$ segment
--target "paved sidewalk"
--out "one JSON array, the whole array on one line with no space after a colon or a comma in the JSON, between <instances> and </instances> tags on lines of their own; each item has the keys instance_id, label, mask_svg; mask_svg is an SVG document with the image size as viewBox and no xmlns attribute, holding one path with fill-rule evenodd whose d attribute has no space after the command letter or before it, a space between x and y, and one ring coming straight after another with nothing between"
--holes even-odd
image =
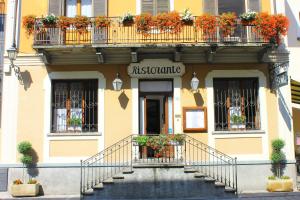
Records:
<instances>
[{"instance_id":1,"label":"paved sidewalk","mask_svg":"<svg viewBox=\"0 0 300 200\"><path fill-rule=\"evenodd\" d=\"M282 192L274 193L269 193L265 192L267 193L250 193L240 194L238 198L223 199L215 198L215 200L300 200L300 192L296 192L280 193ZM80 200L79 195L52 195L35 197L31 197L15 198L11 197L11 195L6 192L0 192L0 200ZM213 200L212 198L208 199L202 198L204 199L197 199L199 200ZM170 200L175 200L173 199L168 199ZM167 199L163 199L166 200L168 200ZM195 200L197 200L196 199L192 199ZM127 199L122 199L125 200ZM148 199L143 199L146 200Z\"/></svg>"}]
</instances>

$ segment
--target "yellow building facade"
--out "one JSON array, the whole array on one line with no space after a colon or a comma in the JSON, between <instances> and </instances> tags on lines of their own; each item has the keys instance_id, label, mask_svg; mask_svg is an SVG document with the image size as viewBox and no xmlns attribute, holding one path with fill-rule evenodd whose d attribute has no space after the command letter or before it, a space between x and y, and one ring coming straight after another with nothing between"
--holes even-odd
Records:
<instances>
[{"instance_id":1,"label":"yellow building facade","mask_svg":"<svg viewBox=\"0 0 300 200\"><path fill-rule=\"evenodd\" d=\"M2 122L0 163L12 165L8 181L17 178L20 173L14 166L19 163L20 154L16 150L18 144L23 141L30 141L37 157L37 165L41 172L36 176L42 184L49 180L52 172L49 168L61 169L61 173L66 173L65 168L70 167L70 176L79 169L79 162L107 149L130 135L164 134L168 135L181 134L189 136L236 159L238 164L238 188L242 191L263 189L267 176L271 175L270 167L271 141L280 137L287 143L284 150L289 164L286 171L287 175L295 178L294 163L295 159L294 144L292 121L284 116L278 92L271 81L274 77L271 65L288 61L288 53L270 47L269 42L262 39L252 26L245 26L238 24L236 29L227 36L222 32L220 26L212 38L206 38L204 32L196 27L196 17L193 26L183 25L180 33L171 33L171 29L164 31L155 28L149 29L146 36L140 33L135 24L128 27L123 25L120 17L129 12L135 16L148 11L155 15L161 11L168 12L174 11L183 12L186 8L195 16L201 16L208 11L215 16L230 11L241 14L249 10L260 12L274 13L274 6L270 0L211 1L201 0L152 0L48 0L24 0L19 3L18 15L20 19L31 14L40 19L52 13L69 17L84 15L92 18L98 16L93 13L109 16L110 26L102 28L97 27L91 22L84 33L75 32L75 23L64 30L57 27L40 27L41 20L35 20L34 32L30 35L19 20L16 31L16 41L19 53L14 63L17 67L12 68L7 56L4 63L3 113ZM13 26L11 22L6 31L7 35L6 48L10 47L13 41ZM70 189L67 194L76 194L80 173L76 175L68 181L76 181L74 189ZM60 193L53 183L45 190L45 194ZM8 1L8 13L13 17L14 1ZM290 109L290 97L284 95L285 108ZM198 86L192 89L193 77L198 81ZM115 88L118 80L122 81L121 90Z\"/></svg>"}]
</instances>

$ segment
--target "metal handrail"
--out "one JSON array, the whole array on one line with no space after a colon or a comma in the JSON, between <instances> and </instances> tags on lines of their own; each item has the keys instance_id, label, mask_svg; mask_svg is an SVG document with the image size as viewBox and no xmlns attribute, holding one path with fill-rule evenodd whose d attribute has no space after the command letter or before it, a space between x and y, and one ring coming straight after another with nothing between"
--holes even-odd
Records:
<instances>
[{"instance_id":1,"label":"metal handrail","mask_svg":"<svg viewBox=\"0 0 300 200\"><path fill-rule=\"evenodd\" d=\"M237 160L222 152L209 146L206 144L188 135L181 135L184 139L180 142L174 142L171 137L165 137L164 146L158 151L160 156L156 158L155 154L149 154L149 147L152 145L147 143L145 146L139 146L136 139L137 135L130 135L89 158L81 162L81 183L80 181L81 194L84 194L98 184L113 177L125 169L127 169L132 172L133 164L174 164L188 167L192 167L204 175L224 184L227 187L229 187L237 191ZM155 139L156 136L159 140L159 135L146 135L147 137Z\"/></svg>"},{"instance_id":2,"label":"metal handrail","mask_svg":"<svg viewBox=\"0 0 300 200\"><path fill-rule=\"evenodd\" d=\"M86 27L86 31L79 33L76 29L74 25L72 25L65 30L61 30L58 26L46 27L42 26L41 18L36 18L34 37L34 45L39 46L62 45L70 45L83 44L87 45L116 44L164 44L168 43L185 44L208 43L241 43L245 44L250 43L268 43L254 26L250 25L244 25L237 19L236 24L231 36L224 35L221 27L217 24L216 32L208 34L201 28L200 28L195 25L183 25L181 31L174 33L167 30L163 31L155 26L150 28L147 35L141 33L135 23L130 26L124 26L120 20L120 17L108 17L111 21L110 26L100 28L96 26L94 22L95 17L90 18L91 23ZM197 16L193 18L195 23Z\"/></svg>"}]
</instances>

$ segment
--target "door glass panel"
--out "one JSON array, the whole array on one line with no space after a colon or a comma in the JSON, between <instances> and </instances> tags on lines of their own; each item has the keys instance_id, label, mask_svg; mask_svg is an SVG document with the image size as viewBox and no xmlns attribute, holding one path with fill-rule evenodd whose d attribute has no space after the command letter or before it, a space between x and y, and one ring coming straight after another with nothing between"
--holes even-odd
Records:
<instances>
[{"instance_id":1,"label":"door glass panel","mask_svg":"<svg viewBox=\"0 0 300 200\"><path fill-rule=\"evenodd\" d=\"M141 81L140 84L140 91L143 92L172 92L172 87L173 89L172 82L173 81Z\"/></svg>"},{"instance_id":2,"label":"door glass panel","mask_svg":"<svg viewBox=\"0 0 300 200\"><path fill-rule=\"evenodd\" d=\"M145 120L145 116L144 118L145 114L145 102L144 97L140 97L139 104L139 116L140 114L139 119L140 119L139 122L139 134L145 134L145 122L144 124Z\"/></svg>"},{"instance_id":3,"label":"door glass panel","mask_svg":"<svg viewBox=\"0 0 300 200\"><path fill-rule=\"evenodd\" d=\"M173 133L173 99L172 97L168 97L168 133L171 134Z\"/></svg>"}]
</instances>

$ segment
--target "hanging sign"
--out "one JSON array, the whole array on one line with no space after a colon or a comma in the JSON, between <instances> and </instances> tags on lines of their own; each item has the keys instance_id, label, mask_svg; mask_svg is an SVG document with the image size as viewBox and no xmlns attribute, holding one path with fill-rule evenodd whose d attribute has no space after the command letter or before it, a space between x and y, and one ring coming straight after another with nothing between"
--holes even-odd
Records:
<instances>
[{"instance_id":1,"label":"hanging sign","mask_svg":"<svg viewBox=\"0 0 300 200\"><path fill-rule=\"evenodd\" d=\"M182 76L185 72L185 67L182 63L178 62L173 62L167 59L146 59L139 63L132 63L129 65L127 70L130 77L139 78L166 78Z\"/></svg>"}]
</instances>

